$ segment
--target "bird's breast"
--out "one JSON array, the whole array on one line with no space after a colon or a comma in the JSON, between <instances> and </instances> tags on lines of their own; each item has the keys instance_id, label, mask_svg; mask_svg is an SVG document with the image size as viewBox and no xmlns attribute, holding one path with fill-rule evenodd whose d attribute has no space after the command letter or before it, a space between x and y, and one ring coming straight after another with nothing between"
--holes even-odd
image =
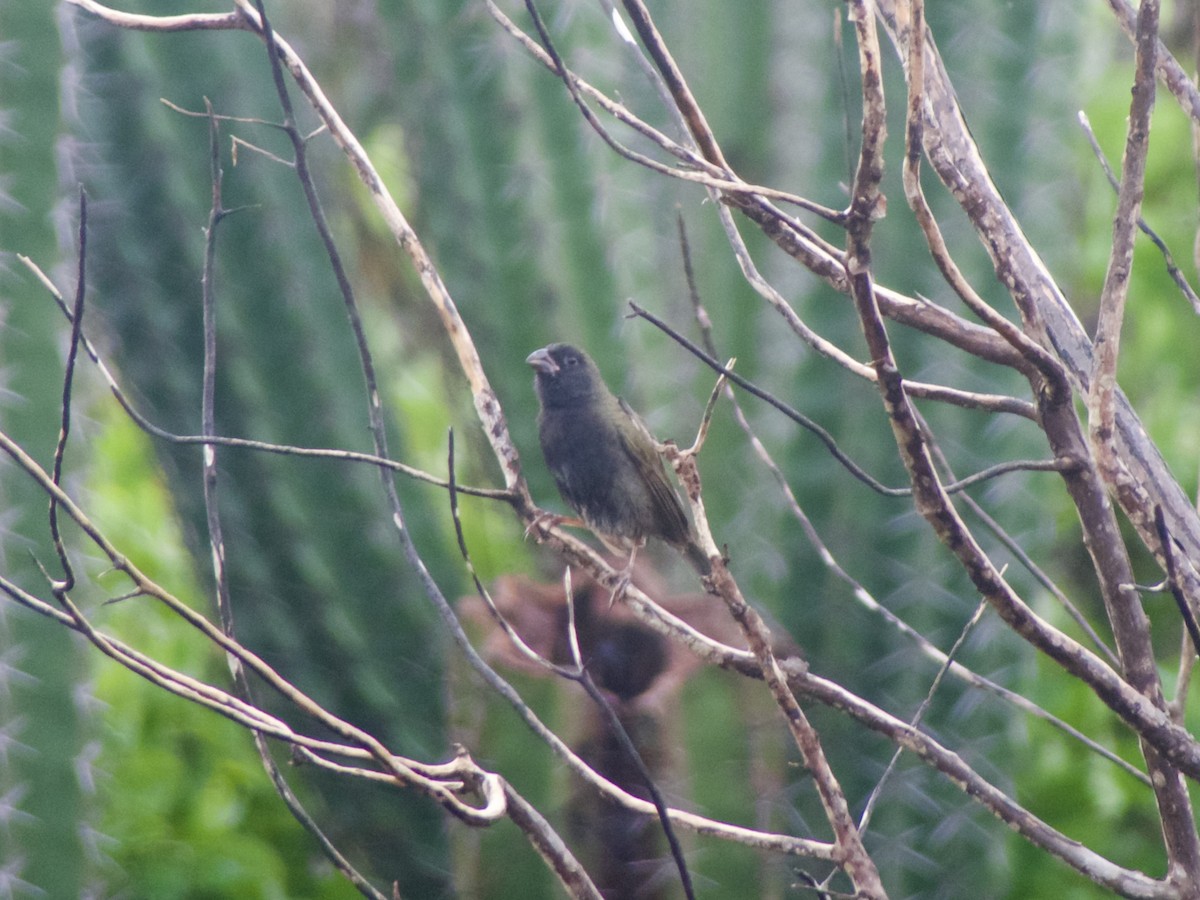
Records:
<instances>
[{"instance_id":1,"label":"bird's breast","mask_svg":"<svg viewBox=\"0 0 1200 900\"><path fill-rule=\"evenodd\" d=\"M548 467L563 497L594 530L612 535L639 538L646 534L640 479L623 448L619 433L600 417L587 411L576 410L568 412L552 411L543 416L540 432L543 452Z\"/></svg>"}]
</instances>

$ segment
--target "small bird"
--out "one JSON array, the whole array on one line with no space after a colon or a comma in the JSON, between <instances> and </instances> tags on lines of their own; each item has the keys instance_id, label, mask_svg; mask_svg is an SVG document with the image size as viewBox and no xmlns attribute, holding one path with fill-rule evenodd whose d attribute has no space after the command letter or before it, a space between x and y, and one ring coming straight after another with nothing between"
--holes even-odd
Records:
<instances>
[{"instance_id":1,"label":"small bird","mask_svg":"<svg viewBox=\"0 0 1200 900\"><path fill-rule=\"evenodd\" d=\"M540 441L545 461L563 498L612 551L629 553L629 572L638 549L651 537L659 538L677 548L701 575L711 574L711 562L697 543L680 500L668 478L654 438L630 407L607 388L596 365L584 352L568 344L555 343L531 353L525 361L536 370L534 384L541 408L538 420Z\"/></svg>"}]
</instances>

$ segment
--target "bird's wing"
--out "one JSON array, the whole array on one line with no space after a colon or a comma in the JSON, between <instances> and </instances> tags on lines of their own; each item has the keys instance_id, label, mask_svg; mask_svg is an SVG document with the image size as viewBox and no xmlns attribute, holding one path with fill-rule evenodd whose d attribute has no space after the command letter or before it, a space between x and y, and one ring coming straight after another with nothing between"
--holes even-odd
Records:
<instances>
[{"instance_id":1,"label":"bird's wing","mask_svg":"<svg viewBox=\"0 0 1200 900\"><path fill-rule=\"evenodd\" d=\"M638 433L646 439L638 442L632 434L628 434L624 429L620 429L623 444L625 449L635 460L647 463L654 462L654 466L647 465L646 468L661 468L663 464L656 449L659 443L643 420L623 398L617 397L617 402Z\"/></svg>"},{"instance_id":2,"label":"bird's wing","mask_svg":"<svg viewBox=\"0 0 1200 900\"><path fill-rule=\"evenodd\" d=\"M637 471L644 481L660 520L659 525L662 536L671 543L681 543L689 537L689 524L678 495L668 478L664 464L656 449L659 443L639 415L622 399L618 397L618 403L636 430L632 433L624 429L619 429L623 449L633 462ZM643 436L645 440L637 440L637 436Z\"/></svg>"}]
</instances>

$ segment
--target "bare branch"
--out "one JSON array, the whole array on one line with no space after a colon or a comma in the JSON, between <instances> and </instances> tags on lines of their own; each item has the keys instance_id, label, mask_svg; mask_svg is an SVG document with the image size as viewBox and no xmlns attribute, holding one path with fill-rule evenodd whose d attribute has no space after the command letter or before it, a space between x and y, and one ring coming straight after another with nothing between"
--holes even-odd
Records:
<instances>
[{"instance_id":1,"label":"bare branch","mask_svg":"<svg viewBox=\"0 0 1200 900\"><path fill-rule=\"evenodd\" d=\"M70 434L72 397L75 369L81 337L82 319L85 306L86 284L87 194L80 188L80 215L78 229L77 283L73 309L71 334L64 376L60 414L60 429L53 456L51 479L56 486L61 484L63 460ZM49 531L65 578L54 584L55 595L64 595L74 589L75 577L59 528L58 507L55 499L51 496L49 508Z\"/></svg>"},{"instance_id":2,"label":"bare branch","mask_svg":"<svg viewBox=\"0 0 1200 900\"><path fill-rule=\"evenodd\" d=\"M960 789L982 804L994 815L1039 847L1054 855L1093 881L1126 897L1167 899L1185 896L1173 884L1150 878L1140 872L1122 867L1059 832L1018 804L1009 796L971 770L960 756L901 720L883 712L835 683L811 673L801 673L792 680L802 694L841 710L873 730L886 735L945 774Z\"/></svg>"},{"instance_id":3,"label":"bare branch","mask_svg":"<svg viewBox=\"0 0 1200 900\"><path fill-rule=\"evenodd\" d=\"M934 170L967 214L989 254L999 280L1007 287L1019 310L1025 332L1059 358L1074 389L1086 394L1089 390L1092 367L1091 341L1040 257L1032 247L992 181L968 127L931 35L925 30L925 152ZM1200 559L1200 519L1122 393L1114 393L1117 453L1129 469L1129 481L1121 483L1117 498L1147 547L1156 553L1158 544L1150 510L1159 503L1171 532L1186 550L1186 557ZM896 0L877 0L877 10L895 39L899 23ZM1184 574L1185 591L1190 598L1200 597L1200 578L1190 567ZM1112 0L1112 5L1128 10L1123 0ZM1195 87L1184 77L1190 95L1195 95ZM1169 59L1160 48L1159 62Z\"/></svg>"}]
</instances>

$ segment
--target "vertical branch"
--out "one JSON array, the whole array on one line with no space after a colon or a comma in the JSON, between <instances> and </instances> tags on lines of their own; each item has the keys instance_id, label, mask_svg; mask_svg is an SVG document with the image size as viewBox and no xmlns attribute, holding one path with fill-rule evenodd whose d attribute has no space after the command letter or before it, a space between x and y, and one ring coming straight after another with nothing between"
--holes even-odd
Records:
<instances>
[{"instance_id":1,"label":"vertical branch","mask_svg":"<svg viewBox=\"0 0 1200 900\"><path fill-rule=\"evenodd\" d=\"M1158 58L1159 0L1141 0L1137 18L1135 42L1135 73L1117 209L1114 219L1112 249L1101 297L1094 348L1091 383L1087 399L1089 420L1088 433L1099 476L1118 495L1132 478L1116 445L1117 417L1117 369L1120 339L1141 205L1155 87L1155 69ZM1170 880L1194 890L1200 883L1200 841L1182 775L1144 740L1142 749L1152 776L1167 848ZM1121 571L1104 592L1125 673L1131 684L1160 706L1166 706L1148 632L1148 623L1132 584L1132 570L1121 546ZM1098 514L1114 529L1109 501L1105 496ZM1166 528L1161 507L1154 506L1156 525L1163 532ZM1172 549L1169 545L1162 547L1170 570ZM1109 546L1121 544L1118 532ZM1174 578L1172 588L1182 594L1180 586Z\"/></svg>"},{"instance_id":2,"label":"vertical branch","mask_svg":"<svg viewBox=\"0 0 1200 900\"><path fill-rule=\"evenodd\" d=\"M724 600L741 629L761 669L763 679L784 715L793 738L808 769L834 835L840 864L853 884L858 898L883 898L887 896L875 865L862 842L861 836L848 806L844 792L826 756L818 733L809 721L789 685L788 678L770 646L770 634L761 616L746 602L720 555L715 558L711 580L714 591ZM694 459L684 459L684 466L694 468ZM680 480L688 481L685 474Z\"/></svg>"},{"instance_id":3,"label":"vertical branch","mask_svg":"<svg viewBox=\"0 0 1200 900\"><path fill-rule=\"evenodd\" d=\"M216 436L215 405L218 342L217 334L216 295L214 280L217 227L230 212L223 207L223 171L220 160L219 123L209 100L204 98L209 123L211 200L209 218L206 226L202 286L203 365L201 409L201 434L205 437ZM364 878L328 838L291 789L271 754L266 735L260 729L252 728L251 732L259 758L274 788L297 822L312 835L327 858L354 886L363 896L375 900L385 900L384 896ZM206 442L202 447L203 496L219 613L223 632L231 639L235 639L235 624L227 575L222 523L219 508L217 446ZM243 663L234 653L226 652L226 658L232 674L237 697L254 706L250 683Z\"/></svg>"},{"instance_id":4,"label":"vertical branch","mask_svg":"<svg viewBox=\"0 0 1200 900\"><path fill-rule=\"evenodd\" d=\"M810 770L842 856L842 866L860 897L885 897L886 893L874 863L863 844L859 830L851 815L842 789L828 764L819 738L791 692L765 637L765 628L754 610L746 604L723 562L714 565L713 586L724 599L741 627L762 667L765 681L786 716L794 737ZM863 179L875 184L875 191L865 210L865 221L872 221L878 208L873 203L882 197L878 192L878 174L882 172L881 146L882 142L882 119L872 123L867 141L876 142L870 157L876 177ZM847 261L847 271L853 280L856 271ZM871 16L863 11L873 32ZM881 104L871 115L882 114ZM879 71L876 65L870 70L877 76ZM879 60L875 43L875 63ZM876 88L881 91L881 84L876 81ZM627 0L627 5L633 5L634 0Z\"/></svg>"},{"instance_id":5,"label":"vertical branch","mask_svg":"<svg viewBox=\"0 0 1200 900\"><path fill-rule=\"evenodd\" d=\"M80 188L80 214L78 230L78 253L76 294L71 315L71 334L64 374L60 416L60 431L54 451L51 479L55 485L60 485L66 446L70 435L72 398L75 366L82 337L82 322L85 305L86 285L87 194ZM55 592L65 594L73 589L75 582L74 572L61 537L58 516L58 504L52 494L49 505L49 528L53 544L64 574L63 579L55 583Z\"/></svg>"},{"instance_id":6,"label":"vertical branch","mask_svg":"<svg viewBox=\"0 0 1200 900\"><path fill-rule=\"evenodd\" d=\"M1091 383L1088 398L1089 436L1096 451L1099 467L1106 480L1115 485L1129 475L1120 464L1113 440L1116 428L1115 398L1120 337L1133 259L1133 251L1144 188L1144 177L1155 91L1155 67L1158 45L1159 0L1141 0L1137 19L1135 72L1129 120L1117 208L1114 219L1112 248L1101 296L1095 339Z\"/></svg>"},{"instance_id":7,"label":"vertical branch","mask_svg":"<svg viewBox=\"0 0 1200 900\"><path fill-rule=\"evenodd\" d=\"M869 242L874 223L886 214L886 200L880 188L884 170L883 149L886 136L886 110L882 79L882 67L873 6L868 0L853 0L848 11L856 29L863 97L862 144L854 177L853 192L846 216L846 225L850 234L846 265L849 278L866 273L870 264Z\"/></svg>"},{"instance_id":8,"label":"vertical branch","mask_svg":"<svg viewBox=\"0 0 1200 900\"><path fill-rule=\"evenodd\" d=\"M862 143L854 178L853 191L846 217L847 236L846 273L884 402L902 449L914 456L928 452L916 426L912 409L890 348L890 342L877 303L871 271L871 240L874 224L886 212L886 199L881 190L884 163L883 148L886 135L886 111L880 55L873 10L868 0L854 0L848 9L856 31L861 77L862 105ZM920 502L920 493L914 487L914 497Z\"/></svg>"},{"instance_id":9,"label":"vertical branch","mask_svg":"<svg viewBox=\"0 0 1200 900\"><path fill-rule=\"evenodd\" d=\"M209 120L211 203L208 221L205 228L204 262L201 282L202 298L203 364L201 402L201 434L206 437L215 436L215 387L217 366L216 297L213 280L217 229L226 214L222 202L222 185L223 175L219 153L219 124L209 100L205 97L205 105ZM202 447L202 470L203 496L219 613L223 630L230 638L234 637L234 625L225 567L225 554L218 500L217 445L205 443ZM228 662L238 684L245 686L245 675L239 659L227 653Z\"/></svg>"}]
</instances>

